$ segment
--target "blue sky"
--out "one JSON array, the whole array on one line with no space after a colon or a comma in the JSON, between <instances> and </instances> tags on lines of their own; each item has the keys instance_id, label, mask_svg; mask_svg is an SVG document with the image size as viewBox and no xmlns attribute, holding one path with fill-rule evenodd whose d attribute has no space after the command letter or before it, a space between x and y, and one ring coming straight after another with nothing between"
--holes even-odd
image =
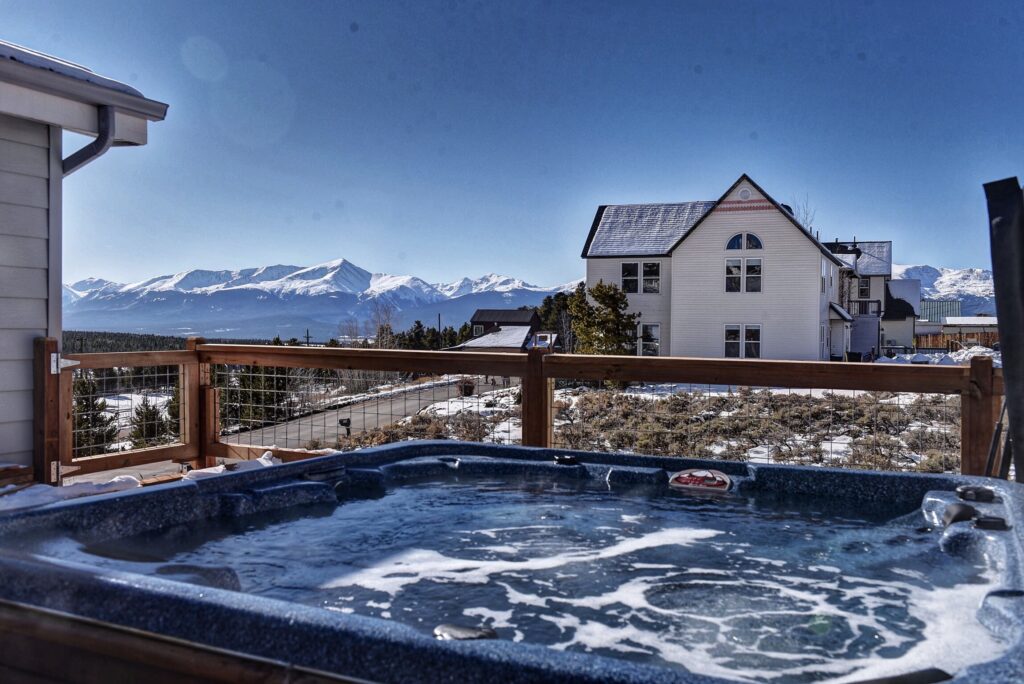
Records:
<instances>
[{"instance_id":1,"label":"blue sky","mask_svg":"<svg viewBox=\"0 0 1024 684\"><path fill-rule=\"evenodd\" d=\"M809 200L823 238L893 239L896 261L960 267L989 265L982 182L1024 173L1024 160L1024 2L439 2L65 2L0 0L1 37L86 65L171 105L167 120L151 126L148 147L115 150L65 181L65 281L94 274L124 281L191 268L237 268L274 263L310 264L342 256L370 270L417 275L434 282L494 271L549 285L581 276L580 250L598 204L715 199L744 171L782 202Z\"/></svg>"}]
</instances>

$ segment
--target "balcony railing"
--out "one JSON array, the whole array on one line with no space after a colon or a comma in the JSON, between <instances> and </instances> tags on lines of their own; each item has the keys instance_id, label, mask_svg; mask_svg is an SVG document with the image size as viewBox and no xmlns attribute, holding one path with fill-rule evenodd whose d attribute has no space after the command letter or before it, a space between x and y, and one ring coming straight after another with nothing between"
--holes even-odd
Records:
<instances>
[{"instance_id":1,"label":"balcony railing","mask_svg":"<svg viewBox=\"0 0 1024 684\"><path fill-rule=\"evenodd\" d=\"M850 300L849 312L853 315L861 315L880 316L881 312L881 300Z\"/></svg>"},{"instance_id":2,"label":"balcony railing","mask_svg":"<svg viewBox=\"0 0 1024 684\"><path fill-rule=\"evenodd\" d=\"M56 340L41 338L37 344L36 480L57 484L65 477L168 461L202 468L229 459L254 459L269 450L284 461L304 459L335 449L345 450L409 439L446 439L745 460L896 469L960 469L967 474L982 474L1003 392L1001 372L984 356L963 367L660 357L480 353L206 344L192 338L184 351L66 355L79 365L53 372L50 355L56 352Z\"/></svg>"}]
</instances>

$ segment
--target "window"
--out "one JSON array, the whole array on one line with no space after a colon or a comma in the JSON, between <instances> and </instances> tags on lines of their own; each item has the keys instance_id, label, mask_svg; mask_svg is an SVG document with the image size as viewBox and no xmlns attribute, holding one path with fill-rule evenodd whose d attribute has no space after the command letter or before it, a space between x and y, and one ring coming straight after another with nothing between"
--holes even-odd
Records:
<instances>
[{"instance_id":1,"label":"window","mask_svg":"<svg viewBox=\"0 0 1024 684\"><path fill-rule=\"evenodd\" d=\"M827 264L823 259L821 265L821 293L826 295L826 290Z\"/></svg>"},{"instance_id":2,"label":"window","mask_svg":"<svg viewBox=\"0 0 1024 684\"><path fill-rule=\"evenodd\" d=\"M473 336L475 337L483 335L484 330L484 326L475 324L473 326Z\"/></svg>"},{"instance_id":3,"label":"window","mask_svg":"<svg viewBox=\"0 0 1024 684\"><path fill-rule=\"evenodd\" d=\"M744 358L761 358L761 325L744 325Z\"/></svg>"},{"instance_id":4,"label":"window","mask_svg":"<svg viewBox=\"0 0 1024 684\"><path fill-rule=\"evenodd\" d=\"M637 330L635 329L628 332L629 338L626 347L626 353L632 355L636 355L638 351L637 336Z\"/></svg>"},{"instance_id":5,"label":"window","mask_svg":"<svg viewBox=\"0 0 1024 684\"><path fill-rule=\"evenodd\" d=\"M858 298L862 299L866 299L870 298L870 278L860 278L858 281Z\"/></svg>"},{"instance_id":6,"label":"window","mask_svg":"<svg viewBox=\"0 0 1024 684\"><path fill-rule=\"evenodd\" d=\"M727 244L726 250L757 249L762 249L763 245L759 237L752 233L738 233L730 238Z\"/></svg>"},{"instance_id":7,"label":"window","mask_svg":"<svg viewBox=\"0 0 1024 684\"><path fill-rule=\"evenodd\" d=\"M741 325L725 325L725 358L740 358L740 343Z\"/></svg>"},{"instance_id":8,"label":"window","mask_svg":"<svg viewBox=\"0 0 1024 684\"><path fill-rule=\"evenodd\" d=\"M642 324L640 327L640 355L645 356L658 356L660 351L660 324Z\"/></svg>"},{"instance_id":9,"label":"window","mask_svg":"<svg viewBox=\"0 0 1024 684\"><path fill-rule=\"evenodd\" d=\"M726 259L726 292L741 292L742 259Z\"/></svg>"},{"instance_id":10,"label":"window","mask_svg":"<svg viewBox=\"0 0 1024 684\"><path fill-rule=\"evenodd\" d=\"M746 292L761 292L761 281L762 277L761 268L761 258L749 258L745 260L745 275L746 273L745 284Z\"/></svg>"},{"instance_id":11,"label":"window","mask_svg":"<svg viewBox=\"0 0 1024 684\"><path fill-rule=\"evenodd\" d=\"M762 281L763 271L761 258L730 258L725 260L725 289L726 293L739 292L758 293L762 291Z\"/></svg>"},{"instance_id":12,"label":"window","mask_svg":"<svg viewBox=\"0 0 1024 684\"><path fill-rule=\"evenodd\" d=\"M639 292L639 275L638 264L635 262L625 262L621 264L621 285L623 292L631 294Z\"/></svg>"},{"instance_id":13,"label":"window","mask_svg":"<svg viewBox=\"0 0 1024 684\"><path fill-rule=\"evenodd\" d=\"M642 267L643 277L643 293L648 294L658 294L660 291L660 263L656 262L645 262Z\"/></svg>"},{"instance_id":14,"label":"window","mask_svg":"<svg viewBox=\"0 0 1024 684\"><path fill-rule=\"evenodd\" d=\"M761 358L761 326L757 324L725 324L724 353L726 358Z\"/></svg>"}]
</instances>

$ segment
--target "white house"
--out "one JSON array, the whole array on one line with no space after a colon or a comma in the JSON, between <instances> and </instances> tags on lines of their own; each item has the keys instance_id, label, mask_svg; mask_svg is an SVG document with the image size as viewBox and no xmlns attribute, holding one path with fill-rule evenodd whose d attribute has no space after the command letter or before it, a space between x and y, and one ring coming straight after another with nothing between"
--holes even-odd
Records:
<instances>
[{"instance_id":1,"label":"white house","mask_svg":"<svg viewBox=\"0 0 1024 684\"><path fill-rule=\"evenodd\" d=\"M130 86L102 77L83 67L0 40L0 462L27 465L33 462L33 338L45 336L61 339L61 283L62 179L107 151L112 146L145 145L148 122L163 120L168 106L145 98ZM70 154L62 150L62 133L65 129L93 137L95 141Z\"/></svg>"},{"instance_id":2,"label":"white house","mask_svg":"<svg viewBox=\"0 0 1024 684\"><path fill-rule=\"evenodd\" d=\"M608 205L599 207L581 255L587 262L587 287L601 281L618 285L628 294L631 311L640 313L638 354L706 357L823 360L844 356L850 349L855 319L843 304L841 281L856 274L856 255L842 259L800 224L789 208L775 200L744 173L718 200L666 204ZM873 350L880 347L876 328Z\"/></svg>"}]
</instances>

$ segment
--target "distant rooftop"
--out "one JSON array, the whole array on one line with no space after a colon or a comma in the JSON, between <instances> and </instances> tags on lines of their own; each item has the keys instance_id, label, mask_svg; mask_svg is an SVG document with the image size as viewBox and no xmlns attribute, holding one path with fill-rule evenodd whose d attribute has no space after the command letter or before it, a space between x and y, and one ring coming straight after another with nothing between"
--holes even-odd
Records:
<instances>
[{"instance_id":1,"label":"distant rooftop","mask_svg":"<svg viewBox=\"0 0 1024 684\"><path fill-rule=\"evenodd\" d=\"M996 326L998 322L997 316L947 316L942 321L944 325L959 326Z\"/></svg>"},{"instance_id":2,"label":"distant rooftop","mask_svg":"<svg viewBox=\"0 0 1024 684\"><path fill-rule=\"evenodd\" d=\"M477 324L486 323L495 323L499 325L511 324L514 325L530 325L536 313L534 309L477 309L471 317L471 323Z\"/></svg>"},{"instance_id":3,"label":"distant rooftop","mask_svg":"<svg viewBox=\"0 0 1024 684\"><path fill-rule=\"evenodd\" d=\"M958 300L946 300L924 299L921 303L921 318L929 322L938 323L947 317L957 317L961 316L961 302Z\"/></svg>"},{"instance_id":4,"label":"distant rooftop","mask_svg":"<svg viewBox=\"0 0 1024 684\"><path fill-rule=\"evenodd\" d=\"M892 271L892 241L831 241L825 245L834 255L856 255L855 270L859 276L890 276ZM849 263L849 257L839 257L845 262Z\"/></svg>"},{"instance_id":5,"label":"distant rooftop","mask_svg":"<svg viewBox=\"0 0 1024 684\"><path fill-rule=\"evenodd\" d=\"M527 341L532 330L529 325L510 325L500 327L492 332L470 340L456 347L456 349L493 348L521 349Z\"/></svg>"}]
</instances>

